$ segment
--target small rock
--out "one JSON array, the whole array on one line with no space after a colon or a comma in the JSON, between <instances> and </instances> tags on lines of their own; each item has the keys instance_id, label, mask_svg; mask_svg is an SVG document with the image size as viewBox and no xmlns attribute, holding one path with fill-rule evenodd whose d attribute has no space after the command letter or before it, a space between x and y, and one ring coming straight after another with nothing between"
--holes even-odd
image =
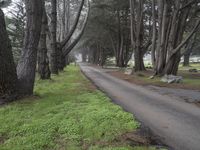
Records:
<instances>
[{"instance_id":1,"label":"small rock","mask_svg":"<svg viewBox=\"0 0 200 150\"><path fill-rule=\"evenodd\" d=\"M169 84L176 83L181 83L183 81L183 77L181 76L167 75L166 75L162 77L161 81Z\"/></svg>"},{"instance_id":2,"label":"small rock","mask_svg":"<svg viewBox=\"0 0 200 150\"><path fill-rule=\"evenodd\" d=\"M156 77L154 76L150 76L149 79L154 79Z\"/></svg>"},{"instance_id":3,"label":"small rock","mask_svg":"<svg viewBox=\"0 0 200 150\"><path fill-rule=\"evenodd\" d=\"M132 73L132 70L130 69L126 69L128 70L125 70L124 74L129 75L133 74Z\"/></svg>"}]
</instances>

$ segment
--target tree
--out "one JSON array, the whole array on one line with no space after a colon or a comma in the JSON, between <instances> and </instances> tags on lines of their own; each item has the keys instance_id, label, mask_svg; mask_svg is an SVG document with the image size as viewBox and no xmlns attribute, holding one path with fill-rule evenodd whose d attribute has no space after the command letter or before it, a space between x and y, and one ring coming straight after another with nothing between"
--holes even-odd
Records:
<instances>
[{"instance_id":1,"label":"tree","mask_svg":"<svg viewBox=\"0 0 200 150\"><path fill-rule=\"evenodd\" d=\"M70 51L72 50L79 40L81 36L77 36L77 38L73 41L75 42L70 43L70 41L76 30L80 22L80 20L82 12L85 2L85 0L81 0L81 3L78 9L78 11L72 26L70 30L66 30L68 29L63 30L64 28L65 27L61 27L62 31L60 30L62 33L60 37L64 38L65 39L56 38L56 36L57 30L56 32L57 27L57 23L58 23L56 18L57 16L56 6L57 6L57 1L55 0L51 0L52 9L51 10L51 70L53 74L58 74L59 69L61 72L65 66L65 61L64 61ZM70 3L63 3L63 13L69 12L68 11ZM63 36L63 31L65 31L67 31L67 34ZM65 18L63 22L65 22L65 20L69 21L69 18ZM63 16L67 17L70 15L65 15ZM60 40L62 41L56 41L56 39ZM62 22L60 23L59 21L59 24L63 24ZM68 24L69 23L65 24L68 25Z\"/></svg>"},{"instance_id":2,"label":"tree","mask_svg":"<svg viewBox=\"0 0 200 150\"><path fill-rule=\"evenodd\" d=\"M44 80L46 79L50 79L51 74L49 66L49 59L47 53L47 38L48 24L47 13L46 15L45 5L43 1L43 13L42 22L41 33L40 40L38 48L38 72L40 76L40 79Z\"/></svg>"},{"instance_id":3,"label":"tree","mask_svg":"<svg viewBox=\"0 0 200 150\"><path fill-rule=\"evenodd\" d=\"M15 63L18 64L18 62L21 56L21 52L23 45L24 35L25 19L26 15L25 13L24 2L21 0L19 1L16 2L18 3L11 3L11 6L13 7L7 8L9 15L5 17L6 21L6 24L9 37L11 40L13 54Z\"/></svg>"},{"instance_id":4,"label":"tree","mask_svg":"<svg viewBox=\"0 0 200 150\"><path fill-rule=\"evenodd\" d=\"M25 2L26 10L26 18L27 16L26 27L24 43L22 51L22 56L17 67L17 71L19 91L20 95L31 95L33 94L33 90L35 78L35 72L36 68L37 56L38 45L40 37L42 20L42 15L43 9L41 0L33 0L35 1L30 0L26 0Z\"/></svg>"},{"instance_id":5,"label":"tree","mask_svg":"<svg viewBox=\"0 0 200 150\"><path fill-rule=\"evenodd\" d=\"M0 58L0 96L0 103L2 103L6 101L10 101L16 98L17 88L17 76L15 67L14 60L12 53L12 49L10 39L9 41L8 35L6 29L5 21L3 12L0 7L0 35L4 35L2 36L0 36Z\"/></svg>"},{"instance_id":6,"label":"tree","mask_svg":"<svg viewBox=\"0 0 200 150\"><path fill-rule=\"evenodd\" d=\"M190 62L190 57L193 49L195 45L196 37L197 39L197 34L195 33L192 38L188 41L185 47L185 51L183 55L184 55L184 59L183 66L189 66Z\"/></svg>"},{"instance_id":7,"label":"tree","mask_svg":"<svg viewBox=\"0 0 200 150\"><path fill-rule=\"evenodd\" d=\"M6 35L0 37L0 40L3 44L0 45L1 58L0 62L1 62L0 66L1 70L0 75L1 75L0 82L0 93L1 103L5 99L11 100L10 97L15 97L28 96L33 94L33 92L35 77L37 58L37 53L38 55L39 73L41 74L41 78L45 78L49 77L49 72L47 56L46 37L47 22L47 18L45 12L44 2L41 0L25 0L26 16L26 24L25 33L22 51L22 55L16 69L14 64L11 46L6 29L3 12L1 10L0 19L0 31L1 35ZM53 37L51 45L52 48L55 48L55 54L57 49L56 38L56 0L54 1L52 0L53 7L51 13L53 20L51 20L51 38ZM87 20L89 14L89 10L82 25L80 32L73 42L67 47L67 55L77 43L81 37L83 33L86 26ZM1 6L6 3L0 3L0 7ZM54 60L57 62L57 55ZM72 28L72 32L74 33L74 29ZM39 55L38 52L38 46L39 48ZM75 27L77 24L75 21ZM78 13L78 18L80 17Z\"/></svg>"},{"instance_id":8,"label":"tree","mask_svg":"<svg viewBox=\"0 0 200 150\"><path fill-rule=\"evenodd\" d=\"M182 55L181 50L184 46L197 30L200 23L200 19L197 19L193 17L189 17L192 9L197 5L199 1L190 0L189 2L188 0L180 1L181 0L174 2L165 0L163 1L157 1L158 22L157 41L157 46L156 50L154 50L156 53L156 59L155 74L161 75L166 74L172 74L176 75L178 70L180 59ZM193 27L189 33L185 32L186 27L188 22L191 22L194 18L196 21L195 26L193 26Z\"/></svg>"},{"instance_id":9,"label":"tree","mask_svg":"<svg viewBox=\"0 0 200 150\"><path fill-rule=\"evenodd\" d=\"M58 54L57 45L57 35L56 37L57 33L57 0L51 0L51 23L50 27L51 37L51 70L52 74L58 74L58 67L57 58Z\"/></svg>"},{"instance_id":10,"label":"tree","mask_svg":"<svg viewBox=\"0 0 200 150\"><path fill-rule=\"evenodd\" d=\"M80 40L84 32L88 21L90 10L89 0L87 0L87 4L88 10L86 15L81 29L78 35L74 40L74 41L71 42L63 51L64 56L67 56L71 51L77 44Z\"/></svg>"},{"instance_id":11,"label":"tree","mask_svg":"<svg viewBox=\"0 0 200 150\"><path fill-rule=\"evenodd\" d=\"M150 22L151 15L146 15L150 9L148 9L149 5L147 2L146 4L144 0L137 1L135 0L130 0L131 18L131 38L132 48L134 51L134 56L135 64L134 71L144 71L145 69L143 58L145 53L147 52L148 48L151 44L151 40L152 36L151 31L151 24L147 25L144 25ZM147 9L147 11L144 10Z\"/></svg>"}]
</instances>

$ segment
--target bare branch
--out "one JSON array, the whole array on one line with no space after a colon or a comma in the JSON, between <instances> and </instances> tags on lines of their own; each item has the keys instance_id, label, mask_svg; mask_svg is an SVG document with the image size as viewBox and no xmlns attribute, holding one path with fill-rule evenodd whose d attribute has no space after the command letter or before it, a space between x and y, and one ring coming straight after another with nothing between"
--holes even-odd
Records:
<instances>
[{"instance_id":1,"label":"bare branch","mask_svg":"<svg viewBox=\"0 0 200 150\"><path fill-rule=\"evenodd\" d=\"M83 26L80 33L79 34L76 38L63 52L64 56L67 56L76 45L78 43L82 36L86 27L87 23L89 18L90 8L89 0L87 0L88 6L88 11L86 17L84 21Z\"/></svg>"},{"instance_id":2,"label":"bare branch","mask_svg":"<svg viewBox=\"0 0 200 150\"><path fill-rule=\"evenodd\" d=\"M181 11L186 8L189 7L194 4L200 2L200 0L193 0L189 2L178 10Z\"/></svg>"},{"instance_id":3,"label":"bare branch","mask_svg":"<svg viewBox=\"0 0 200 150\"><path fill-rule=\"evenodd\" d=\"M200 19L199 19L196 24L192 31L190 33L183 42L178 45L180 46L176 46L178 47L174 49L170 57L168 58L170 58L180 50L188 41L193 35L196 31L198 28L200 24Z\"/></svg>"},{"instance_id":4,"label":"bare branch","mask_svg":"<svg viewBox=\"0 0 200 150\"><path fill-rule=\"evenodd\" d=\"M78 25L81 14L84 4L85 0L82 0L81 3L80 7L79 8L78 13L75 20L74 25L73 24L72 28L67 36L61 43L61 48L63 48L69 41L77 27L77 25Z\"/></svg>"}]
</instances>

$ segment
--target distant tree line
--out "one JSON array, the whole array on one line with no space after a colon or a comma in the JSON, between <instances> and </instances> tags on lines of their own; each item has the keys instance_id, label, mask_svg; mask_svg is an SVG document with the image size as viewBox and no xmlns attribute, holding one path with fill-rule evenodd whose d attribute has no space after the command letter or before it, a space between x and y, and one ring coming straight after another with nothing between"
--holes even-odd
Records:
<instances>
[{"instance_id":1,"label":"distant tree line","mask_svg":"<svg viewBox=\"0 0 200 150\"><path fill-rule=\"evenodd\" d=\"M145 68L143 59L146 53L150 53L152 58L152 65L154 69L155 75L171 74L176 75L178 71L178 67L182 56L185 58L184 65L188 65L189 57L192 52L199 53L199 30L200 18L199 14L200 10L200 0L132 0L92 0L91 5L92 7L89 19L89 24L86 29L86 32L79 45L83 49L81 51L84 61L87 57L89 62L101 65L105 64L107 58L112 57L116 58L116 66L121 67L127 67L128 63L134 53L135 65L132 72L145 70Z\"/></svg>"}]
</instances>

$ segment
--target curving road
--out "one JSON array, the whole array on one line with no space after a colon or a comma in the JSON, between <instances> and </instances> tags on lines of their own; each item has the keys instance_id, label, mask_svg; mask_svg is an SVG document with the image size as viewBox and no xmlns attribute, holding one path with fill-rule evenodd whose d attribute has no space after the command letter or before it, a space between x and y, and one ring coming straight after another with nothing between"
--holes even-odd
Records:
<instances>
[{"instance_id":1,"label":"curving road","mask_svg":"<svg viewBox=\"0 0 200 150\"><path fill-rule=\"evenodd\" d=\"M118 104L128 111L136 116L144 125L149 127L153 132L157 136L161 137L162 142L166 144L176 150L200 150L200 108L192 104L187 103L165 95L160 95L160 94L147 89L141 86L131 84L125 81L123 81L107 74L103 70L94 68L85 64L80 64L81 69L88 78L93 81L96 86L97 86L108 95Z\"/></svg>"}]
</instances>

